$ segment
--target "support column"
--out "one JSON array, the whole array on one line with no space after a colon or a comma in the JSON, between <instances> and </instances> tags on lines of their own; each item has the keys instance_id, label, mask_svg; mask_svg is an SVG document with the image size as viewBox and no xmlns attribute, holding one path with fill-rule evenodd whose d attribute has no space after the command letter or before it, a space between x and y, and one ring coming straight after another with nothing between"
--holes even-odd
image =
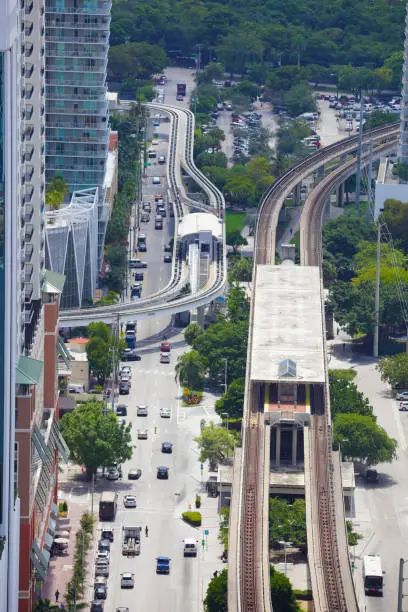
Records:
<instances>
[{"instance_id":1,"label":"support column","mask_svg":"<svg viewBox=\"0 0 408 612\"><path fill-rule=\"evenodd\" d=\"M276 466L280 466L280 461L281 441L281 430L279 424L276 428L276 449L275 462Z\"/></svg>"},{"instance_id":2,"label":"support column","mask_svg":"<svg viewBox=\"0 0 408 612\"><path fill-rule=\"evenodd\" d=\"M317 176L316 181L318 182L324 178L325 174L325 168L324 164L318 168L317 171Z\"/></svg>"},{"instance_id":3,"label":"support column","mask_svg":"<svg viewBox=\"0 0 408 612\"><path fill-rule=\"evenodd\" d=\"M339 207L342 207L343 205L344 193L344 184L342 183L338 186L337 191L336 205Z\"/></svg>"},{"instance_id":4,"label":"support column","mask_svg":"<svg viewBox=\"0 0 408 612\"><path fill-rule=\"evenodd\" d=\"M297 461L297 439L298 431L296 426L293 427L292 440L292 465L296 467Z\"/></svg>"},{"instance_id":5,"label":"support column","mask_svg":"<svg viewBox=\"0 0 408 612\"><path fill-rule=\"evenodd\" d=\"M301 193L300 186L301 188L301 183L297 183L294 189L294 196L295 204L296 206L300 206L301 202Z\"/></svg>"}]
</instances>

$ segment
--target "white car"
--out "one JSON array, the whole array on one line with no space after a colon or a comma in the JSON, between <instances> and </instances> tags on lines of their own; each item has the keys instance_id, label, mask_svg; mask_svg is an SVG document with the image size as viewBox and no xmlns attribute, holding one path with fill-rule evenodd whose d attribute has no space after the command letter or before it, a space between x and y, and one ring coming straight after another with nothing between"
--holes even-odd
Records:
<instances>
[{"instance_id":1,"label":"white car","mask_svg":"<svg viewBox=\"0 0 408 612\"><path fill-rule=\"evenodd\" d=\"M154 146L155 146L159 145L159 141L158 139L154 139L151 141L151 145Z\"/></svg>"},{"instance_id":2,"label":"white car","mask_svg":"<svg viewBox=\"0 0 408 612\"><path fill-rule=\"evenodd\" d=\"M128 366L122 366L121 371L121 376L128 376L130 379L132 376L132 371L130 367Z\"/></svg>"},{"instance_id":3,"label":"white car","mask_svg":"<svg viewBox=\"0 0 408 612\"><path fill-rule=\"evenodd\" d=\"M161 184L161 177L155 176L153 177L152 178L152 183L155 184Z\"/></svg>"},{"instance_id":4,"label":"white car","mask_svg":"<svg viewBox=\"0 0 408 612\"><path fill-rule=\"evenodd\" d=\"M139 406L137 406L137 416L148 416L148 410L147 406L143 405Z\"/></svg>"},{"instance_id":5,"label":"white car","mask_svg":"<svg viewBox=\"0 0 408 612\"><path fill-rule=\"evenodd\" d=\"M121 588L133 588L134 586L134 574L129 572L127 572L121 574Z\"/></svg>"},{"instance_id":6,"label":"white car","mask_svg":"<svg viewBox=\"0 0 408 612\"><path fill-rule=\"evenodd\" d=\"M402 411L408 411L408 401L402 401L401 403L400 401L399 410Z\"/></svg>"},{"instance_id":7,"label":"white car","mask_svg":"<svg viewBox=\"0 0 408 612\"><path fill-rule=\"evenodd\" d=\"M171 416L171 410L168 408L161 408L160 410L160 414L161 418L170 418Z\"/></svg>"},{"instance_id":8,"label":"white car","mask_svg":"<svg viewBox=\"0 0 408 612\"><path fill-rule=\"evenodd\" d=\"M403 400L408 401L408 391L402 391L404 392L397 393L396 398L398 400Z\"/></svg>"},{"instance_id":9,"label":"white car","mask_svg":"<svg viewBox=\"0 0 408 612\"><path fill-rule=\"evenodd\" d=\"M139 429L138 431L137 438L141 440L147 440L148 438L148 430L146 429Z\"/></svg>"},{"instance_id":10,"label":"white car","mask_svg":"<svg viewBox=\"0 0 408 612\"><path fill-rule=\"evenodd\" d=\"M125 508L136 508L137 504L136 501L136 497L132 495L125 495L124 498L124 504Z\"/></svg>"}]
</instances>

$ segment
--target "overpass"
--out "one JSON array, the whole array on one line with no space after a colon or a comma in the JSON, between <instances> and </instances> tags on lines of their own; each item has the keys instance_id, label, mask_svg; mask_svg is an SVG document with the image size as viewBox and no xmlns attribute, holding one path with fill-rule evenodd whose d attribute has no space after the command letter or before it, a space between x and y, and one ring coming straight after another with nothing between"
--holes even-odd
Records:
<instances>
[{"instance_id":1,"label":"overpass","mask_svg":"<svg viewBox=\"0 0 408 612\"><path fill-rule=\"evenodd\" d=\"M265 612L272 609L269 580L268 502L270 426L265 421L262 402L259 397L259 386L251 384L251 357L253 349L254 319L258 265L275 264L276 232L279 215L285 199L303 179L314 172L324 175L324 164L339 157L345 158L356 151L358 144L356 137L351 137L325 148L298 163L276 181L266 193L260 205L255 242L253 281L254 293L251 303L243 426L242 451L234 469L230 523L228 589L228 608L235 612ZM305 491L307 506L307 528L309 563L316 612L354 612L358 609L350 567L344 517L339 456L331 450L331 423L326 352L323 346L325 377L324 409L321 414L312 414L310 427L305 428L304 450L305 460ZM305 203L301 219L301 265L321 266L321 233L323 213L328 193L355 171L356 160L352 159L341 165L318 184ZM396 146L399 125L392 125L371 130L363 136L366 145L373 137L375 157ZM320 315L323 322L322 337L325 343L323 288L321 283L320 292ZM365 156L362 163L368 163Z\"/></svg>"},{"instance_id":2,"label":"overpass","mask_svg":"<svg viewBox=\"0 0 408 612\"><path fill-rule=\"evenodd\" d=\"M213 258L207 284L197 291L188 295L180 296L180 292L189 280L189 272L176 240L174 242L171 277L168 285L156 293L132 303L124 303L107 306L94 306L77 309L65 309L60 312L60 326L78 326L87 325L93 321L102 321L109 324L118 321L170 315L208 304L224 293L227 274L224 215L225 211L225 203L223 195L195 165L193 158L194 132L194 116L191 111L161 104L150 103L148 109L166 113L170 119L169 151L167 158L167 176L174 207L176 231L189 208L198 208L216 215L222 223L222 240L218 242L216 251ZM205 194L207 202L206 206L188 198L182 180L182 169L189 175Z\"/></svg>"}]
</instances>

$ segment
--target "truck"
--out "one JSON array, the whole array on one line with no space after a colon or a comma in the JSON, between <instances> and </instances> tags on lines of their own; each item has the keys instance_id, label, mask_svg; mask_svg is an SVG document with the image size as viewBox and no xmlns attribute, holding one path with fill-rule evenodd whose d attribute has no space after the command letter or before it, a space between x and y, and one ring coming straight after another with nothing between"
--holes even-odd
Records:
<instances>
[{"instance_id":1,"label":"truck","mask_svg":"<svg viewBox=\"0 0 408 612\"><path fill-rule=\"evenodd\" d=\"M186 94L186 84L184 83L177 83L177 96L183 96L183 98Z\"/></svg>"},{"instance_id":2,"label":"truck","mask_svg":"<svg viewBox=\"0 0 408 612\"><path fill-rule=\"evenodd\" d=\"M157 563L156 566L156 573L161 574L169 574L170 572L170 558L166 556L160 556L156 558Z\"/></svg>"},{"instance_id":3,"label":"truck","mask_svg":"<svg viewBox=\"0 0 408 612\"><path fill-rule=\"evenodd\" d=\"M381 562L381 557L378 555L367 555L363 557L363 573L365 594L370 595L383 596L383 574Z\"/></svg>"},{"instance_id":4,"label":"truck","mask_svg":"<svg viewBox=\"0 0 408 612\"><path fill-rule=\"evenodd\" d=\"M134 556L140 554L140 537L141 527L135 526L122 526L122 554L126 556Z\"/></svg>"},{"instance_id":5,"label":"truck","mask_svg":"<svg viewBox=\"0 0 408 612\"><path fill-rule=\"evenodd\" d=\"M101 521L110 520L115 520L116 513L117 507L117 493L109 491L109 492L106 491L102 493L101 498L99 504L99 518Z\"/></svg>"}]
</instances>

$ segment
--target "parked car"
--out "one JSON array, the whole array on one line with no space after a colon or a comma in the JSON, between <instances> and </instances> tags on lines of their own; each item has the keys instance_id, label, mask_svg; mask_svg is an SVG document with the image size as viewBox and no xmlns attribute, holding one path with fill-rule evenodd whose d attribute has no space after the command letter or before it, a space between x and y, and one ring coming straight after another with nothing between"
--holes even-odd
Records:
<instances>
[{"instance_id":1,"label":"parked car","mask_svg":"<svg viewBox=\"0 0 408 612\"><path fill-rule=\"evenodd\" d=\"M399 410L402 411L408 411L408 401L402 401L401 403L400 401Z\"/></svg>"},{"instance_id":2,"label":"parked car","mask_svg":"<svg viewBox=\"0 0 408 612\"><path fill-rule=\"evenodd\" d=\"M166 160L166 159L165 155L160 155L158 158L158 163L162 165L165 164Z\"/></svg>"},{"instance_id":3,"label":"parked car","mask_svg":"<svg viewBox=\"0 0 408 612\"><path fill-rule=\"evenodd\" d=\"M109 480L114 481L119 479L120 477L120 471L115 468L109 468L106 474L106 479Z\"/></svg>"},{"instance_id":4,"label":"parked car","mask_svg":"<svg viewBox=\"0 0 408 612\"><path fill-rule=\"evenodd\" d=\"M127 416L127 406L123 404L119 404L116 408L116 415L119 416Z\"/></svg>"},{"instance_id":5,"label":"parked car","mask_svg":"<svg viewBox=\"0 0 408 612\"><path fill-rule=\"evenodd\" d=\"M162 453L164 453L171 454L173 451L173 444L169 442L163 442L161 447Z\"/></svg>"},{"instance_id":6,"label":"parked car","mask_svg":"<svg viewBox=\"0 0 408 612\"><path fill-rule=\"evenodd\" d=\"M135 282L136 281L143 281L144 279L144 273L142 272L136 272L134 275Z\"/></svg>"},{"instance_id":7,"label":"parked car","mask_svg":"<svg viewBox=\"0 0 408 612\"><path fill-rule=\"evenodd\" d=\"M147 262L139 259L131 259L129 262L129 267L134 269L141 268L147 268Z\"/></svg>"},{"instance_id":8,"label":"parked car","mask_svg":"<svg viewBox=\"0 0 408 612\"><path fill-rule=\"evenodd\" d=\"M119 394L121 395L125 395L129 394L130 390L130 386L128 382L120 382L119 385Z\"/></svg>"},{"instance_id":9,"label":"parked car","mask_svg":"<svg viewBox=\"0 0 408 612\"><path fill-rule=\"evenodd\" d=\"M111 544L111 540L109 539L101 538L98 544L98 550L104 552L110 552Z\"/></svg>"},{"instance_id":10,"label":"parked car","mask_svg":"<svg viewBox=\"0 0 408 612\"><path fill-rule=\"evenodd\" d=\"M157 479L168 479L169 477L169 468L165 466L159 466L157 469Z\"/></svg>"},{"instance_id":11,"label":"parked car","mask_svg":"<svg viewBox=\"0 0 408 612\"><path fill-rule=\"evenodd\" d=\"M124 352L123 359L123 361L139 361L141 360L141 356L137 354L136 350L134 349L126 348Z\"/></svg>"},{"instance_id":12,"label":"parked car","mask_svg":"<svg viewBox=\"0 0 408 612\"><path fill-rule=\"evenodd\" d=\"M172 247L171 247L170 243L166 243L164 247L164 251L166 252L170 252L172 251Z\"/></svg>"},{"instance_id":13,"label":"parked car","mask_svg":"<svg viewBox=\"0 0 408 612\"><path fill-rule=\"evenodd\" d=\"M148 416L148 407L145 405L139 405L141 406L137 406L137 416L144 416L142 417Z\"/></svg>"},{"instance_id":14,"label":"parked car","mask_svg":"<svg viewBox=\"0 0 408 612\"><path fill-rule=\"evenodd\" d=\"M114 540L114 534L113 529L109 528L103 527L101 533L101 539L107 539L111 541L112 543Z\"/></svg>"},{"instance_id":15,"label":"parked car","mask_svg":"<svg viewBox=\"0 0 408 612\"><path fill-rule=\"evenodd\" d=\"M124 498L124 506L127 508L136 508L137 504L136 503L136 497L132 495L125 495Z\"/></svg>"},{"instance_id":16,"label":"parked car","mask_svg":"<svg viewBox=\"0 0 408 612\"><path fill-rule=\"evenodd\" d=\"M104 610L104 602L100 600L95 600L91 602L90 607L90 612L103 612Z\"/></svg>"},{"instance_id":17,"label":"parked car","mask_svg":"<svg viewBox=\"0 0 408 612\"><path fill-rule=\"evenodd\" d=\"M132 468L134 469L130 469L128 473L128 479L131 480L137 480L141 477L142 473L142 470L138 468Z\"/></svg>"},{"instance_id":18,"label":"parked car","mask_svg":"<svg viewBox=\"0 0 408 612\"><path fill-rule=\"evenodd\" d=\"M166 253L165 255L164 253L163 262L166 263L171 263L172 261L172 255L168 253Z\"/></svg>"},{"instance_id":19,"label":"parked car","mask_svg":"<svg viewBox=\"0 0 408 612\"><path fill-rule=\"evenodd\" d=\"M408 391L405 391L397 393L396 398L398 400L407 400L408 402Z\"/></svg>"},{"instance_id":20,"label":"parked car","mask_svg":"<svg viewBox=\"0 0 408 612\"><path fill-rule=\"evenodd\" d=\"M94 586L95 588L99 586L107 586L107 581L106 577L100 576L96 576L94 582Z\"/></svg>"},{"instance_id":21,"label":"parked car","mask_svg":"<svg viewBox=\"0 0 408 612\"><path fill-rule=\"evenodd\" d=\"M106 585L99 585L94 588L94 594L95 600L106 600L107 596L107 589Z\"/></svg>"}]
</instances>

